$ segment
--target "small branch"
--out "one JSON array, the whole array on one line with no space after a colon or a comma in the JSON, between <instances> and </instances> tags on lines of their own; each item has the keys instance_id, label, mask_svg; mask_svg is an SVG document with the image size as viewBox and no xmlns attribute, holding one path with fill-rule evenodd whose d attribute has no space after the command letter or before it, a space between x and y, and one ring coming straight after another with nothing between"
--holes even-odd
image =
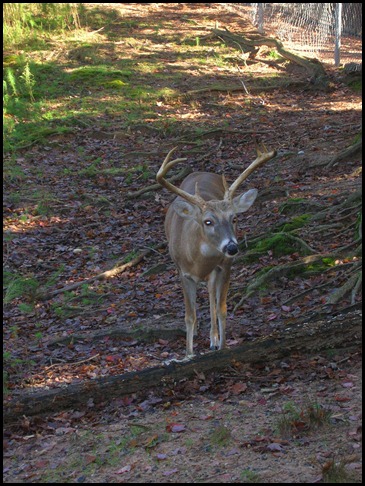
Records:
<instances>
[{"instance_id":1,"label":"small branch","mask_svg":"<svg viewBox=\"0 0 365 486\"><path fill-rule=\"evenodd\" d=\"M240 92L244 91L247 95L247 88L243 85L241 86L233 86L229 87L221 86L213 86L185 92L187 93L172 95L168 98L188 98L199 95L207 93L216 92L227 93ZM285 88L292 86L298 87L299 86L303 87L306 86L306 83L295 81L291 82L287 82L284 84L276 84L264 86L250 86L250 93L269 91L276 90L285 86Z\"/></svg>"},{"instance_id":2,"label":"small branch","mask_svg":"<svg viewBox=\"0 0 365 486\"><path fill-rule=\"evenodd\" d=\"M48 370L54 367L59 366L63 366L61 365L66 364L69 366L73 366L81 364L85 362L91 361L100 356L99 352L98 354L91 356L93 357L88 358L75 362L72 363L63 361L62 363L55 363L45 368L45 370Z\"/></svg>"},{"instance_id":3,"label":"small branch","mask_svg":"<svg viewBox=\"0 0 365 486\"><path fill-rule=\"evenodd\" d=\"M106 27L104 26L94 31L89 32L89 35L92 35L101 31Z\"/></svg>"},{"instance_id":4,"label":"small branch","mask_svg":"<svg viewBox=\"0 0 365 486\"><path fill-rule=\"evenodd\" d=\"M95 276L89 278L66 286L51 292L42 296L40 300L46 300L55 296L61 293L68 291L73 290L85 284L90 284L96 281L100 281L108 279L114 277L127 269L132 267L140 263L147 255L151 253L155 250L163 248L167 245L165 242L161 243L153 249L151 248L144 251L127 263L117 262L116 266L110 270L105 271Z\"/></svg>"}]
</instances>

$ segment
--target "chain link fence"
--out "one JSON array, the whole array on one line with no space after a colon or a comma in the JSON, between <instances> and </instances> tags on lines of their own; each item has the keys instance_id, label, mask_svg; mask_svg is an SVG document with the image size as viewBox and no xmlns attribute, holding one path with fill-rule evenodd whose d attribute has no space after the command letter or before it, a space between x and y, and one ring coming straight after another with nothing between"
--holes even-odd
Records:
<instances>
[{"instance_id":1,"label":"chain link fence","mask_svg":"<svg viewBox=\"0 0 365 486\"><path fill-rule=\"evenodd\" d=\"M261 34L273 36L279 39L287 49L295 51L299 54L313 56L322 61L337 65L352 65L353 70L361 70L362 48L362 3L345 3L341 4L329 3L252 3L248 4L238 3L229 3L220 5L240 15L249 13L253 22Z\"/></svg>"}]
</instances>

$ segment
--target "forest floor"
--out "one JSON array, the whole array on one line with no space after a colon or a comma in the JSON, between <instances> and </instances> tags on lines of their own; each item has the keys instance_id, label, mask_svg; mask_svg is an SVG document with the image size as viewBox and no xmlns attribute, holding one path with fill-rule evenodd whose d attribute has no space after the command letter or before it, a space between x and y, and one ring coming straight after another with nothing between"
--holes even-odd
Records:
<instances>
[{"instance_id":1,"label":"forest floor","mask_svg":"<svg viewBox=\"0 0 365 486\"><path fill-rule=\"evenodd\" d=\"M271 48L263 47L252 61L210 31L216 27L249 36L256 32L247 13L240 17L216 4L87 4L89 32L83 39L53 38L46 48L28 51L50 93L48 110L63 107L65 113L45 140L39 128L35 138L4 161L4 257L5 279L4 331L5 403L28 391L39 392L159 365L166 360L185 358L185 336L168 339L162 330L184 329L184 307L179 279L165 247L164 217L172 196L154 188L137 198L136 192L155 183L155 174L171 147L194 169L224 173L230 182L255 158L255 137L279 155L252 175L245 184L260 190L257 202L239 219L238 240L248 242L233 267L228 305L227 340L230 348L291 326L299 318L350 312L362 305L356 270L361 259L356 252L361 224L358 194L361 184L359 154L331 165L329 160L354 143L361 128L361 93L343 72L324 63L330 82L327 90L310 84L304 68L280 58ZM194 378L128 395L40 416L25 416L4 426L4 483L81 482L190 482L249 482L266 483L361 482L361 349L354 347L325 350L317 354L293 353L278 362L232 363L221 371L198 373ZM261 270L290 264L303 258L303 241L315 255L324 255L320 264L295 275L284 272L246 292ZM197 355L209 352L209 309L207 291L202 285L198 296L199 336L193 341ZM271 246L264 236L282 233L288 224L299 246L290 249ZM117 335L117 330L142 332L161 328L161 337L152 341ZM105 270L130 262L130 266L109 278L88 281ZM349 291L337 292L350 281ZM105 337L94 339L95 332L103 332ZM137 256L148 249L146 256L138 261Z\"/></svg>"}]
</instances>

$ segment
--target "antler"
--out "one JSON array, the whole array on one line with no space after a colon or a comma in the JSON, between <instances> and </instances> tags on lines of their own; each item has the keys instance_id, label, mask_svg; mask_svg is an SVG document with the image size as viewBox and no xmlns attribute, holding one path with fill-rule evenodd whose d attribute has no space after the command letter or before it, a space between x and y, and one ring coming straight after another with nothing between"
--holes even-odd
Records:
<instances>
[{"instance_id":1,"label":"antler","mask_svg":"<svg viewBox=\"0 0 365 486\"><path fill-rule=\"evenodd\" d=\"M224 200L231 201L234 194L243 181L247 179L250 174L260 166L277 155L275 150L268 152L263 144L261 148L256 144L257 157L249 166L232 184L229 188L225 190Z\"/></svg>"},{"instance_id":2,"label":"antler","mask_svg":"<svg viewBox=\"0 0 365 486\"><path fill-rule=\"evenodd\" d=\"M205 206L206 202L198 193L197 186L196 189L196 193L197 194L193 195L175 186L170 182L165 179L165 177L170 168L182 161L188 160L185 158L180 158L170 161L171 156L173 152L178 148L174 147L167 155L160 168L156 176L157 182L171 192L183 198L189 202L202 208Z\"/></svg>"}]
</instances>

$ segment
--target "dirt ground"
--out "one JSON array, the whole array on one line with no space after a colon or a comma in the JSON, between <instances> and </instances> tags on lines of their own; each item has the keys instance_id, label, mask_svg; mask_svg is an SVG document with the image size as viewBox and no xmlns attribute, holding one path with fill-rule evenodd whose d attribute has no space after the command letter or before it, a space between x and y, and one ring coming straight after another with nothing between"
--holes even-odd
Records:
<instances>
[{"instance_id":1,"label":"dirt ground","mask_svg":"<svg viewBox=\"0 0 365 486\"><path fill-rule=\"evenodd\" d=\"M7 483L80 482L89 483L247 482L270 483L361 482L362 366L360 349L330 349L314 355L292 354L279 361L253 364L233 362L223 371L203 374L197 370L195 378L95 404L91 399L84 407L21 420L5 426L3 480ZM179 139L182 149L196 145L180 142L197 125L217 132L207 135L196 157L209 153L198 168L228 173L232 179L254 158L253 135L285 156L253 175L249 182L261 192L262 198L240 224L239 239L258 236L285 218L277 208L288 198L305 198L319 204L337 204L360 186L357 158L327 169L323 165L310 169L311 165L328 159L350 145L361 124L361 94L351 91L331 65L325 65L332 82L332 91L288 89L269 90L247 96L245 92L216 94L206 93L197 99L157 102L156 114L165 117L166 131L153 129L153 116L120 131L125 112L115 122L116 132L89 126L55 139L56 145L31 147L27 153L46 177L29 171L27 182L30 192L41 186L58 192L57 216L36 218L20 229L9 214L20 210L6 202L7 230L20 232L17 240L5 249L6 264L13 268L35 268L46 276L62 261L67 262L58 289L101 272L112 255L127 254L164 240L163 219L170 196L161 191L146 199L132 199L127 194L155 181L132 171L131 179L100 174L90 181L85 175L77 180L76 171L88 167L85 156L101 157L107 167L116 167L123 151L126 171L147 160L154 175L167 152ZM151 343L110 337L97 341L88 338L92 333L118 327L124 330L184 328L184 310L179 281L165 248L119 275L103 287L93 289L104 298L93 305L86 304L81 314L64 316L54 311L64 305L61 292L48 302L37 303L36 313L25 316L12 307L4 307L6 347L20 358L32 356L33 363L25 379L10 374L10 400L26 390L48 389L159 365L162 361L184 358L185 338L160 339ZM144 62L153 52L167 77L166 86L183 92L212 86L216 82L240 85L240 79L253 88L257 80L271 76L274 68L266 62L230 67L221 63L190 65L185 51L178 58L168 44L193 39L196 48L216 25L234 32L254 30L248 19L223 10L219 4L99 4L118 11L123 22L112 25L120 40L113 45L113 56ZM288 326L296 319L319 309L325 298L320 289L343 284L340 274L278 279L266 293L257 292L232 313L242 290L263 265L280 265L299 256L276 256L270 253L249 265L235 265L232 274L227 331L228 346L249 342ZM302 236L317 253L352 243L351 234L317 234L313 226ZM209 314L206 290L202 287L198 298L200 329L195 344L198 355L208 352ZM285 70L291 81L305 80L306 74L293 64ZM81 341L54 346L54 340L78 335ZM27 329L39 329L44 333L41 339L30 338ZM79 188L75 191L65 169L73 172ZM150 76L150 89L160 89L162 82ZM348 309L346 298L332 310ZM216 55L208 40L207 57ZM14 337L14 325L24 330ZM84 248L90 248L93 240L93 251L84 255Z\"/></svg>"}]
</instances>

